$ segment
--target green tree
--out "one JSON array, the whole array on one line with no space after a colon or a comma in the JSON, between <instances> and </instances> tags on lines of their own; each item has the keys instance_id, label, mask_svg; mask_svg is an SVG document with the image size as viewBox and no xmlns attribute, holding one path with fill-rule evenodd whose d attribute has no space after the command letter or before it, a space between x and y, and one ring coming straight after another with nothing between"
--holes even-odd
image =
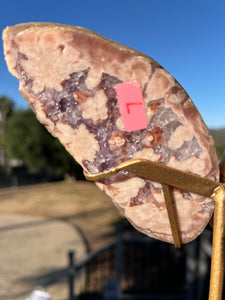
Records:
<instances>
[{"instance_id":1,"label":"green tree","mask_svg":"<svg viewBox=\"0 0 225 300\"><path fill-rule=\"evenodd\" d=\"M5 142L6 151L9 158L19 159L25 162L26 165L32 170L43 170L56 175L70 173L68 174L79 176L80 169L77 164L71 156L64 148L56 138L52 137L42 124L39 123L34 114L30 109L25 110L15 110L12 114L10 118L6 121Z\"/></svg>"},{"instance_id":2,"label":"green tree","mask_svg":"<svg viewBox=\"0 0 225 300\"><path fill-rule=\"evenodd\" d=\"M14 104L12 100L6 96L2 95L4 96L0 96L0 122L4 122L7 117L9 117L13 110L14 106Z\"/></svg>"},{"instance_id":3,"label":"green tree","mask_svg":"<svg viewBox=\"0 0 225 300\"><path fill-rule=\"evenodd\" d=\"M6 120L11 114L13 110L14 106L14 104L12 100L6 96L0 96L0 166L2 167L6 167L6 156L4 140L5 140L5 124Z\"/></svg>"},{"instance_id":4,"label":"green tree","mask_svg":"<svg viewBox=\"0 0 225 300\"><path fill-rule=\"evenodd\" d=\"M225 153L225 128L219 128L217 129L211 129L210 132L213 137L215 142L215 146L218 159L220 161L223 157Z\"/></svg>"}]
</instances>

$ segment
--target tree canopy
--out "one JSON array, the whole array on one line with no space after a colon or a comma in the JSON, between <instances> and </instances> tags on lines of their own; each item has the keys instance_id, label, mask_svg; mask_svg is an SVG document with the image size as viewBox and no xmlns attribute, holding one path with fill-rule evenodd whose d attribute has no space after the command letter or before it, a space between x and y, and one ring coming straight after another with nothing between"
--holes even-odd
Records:
<instances>
[{"instance_id":1,"label":"tree canopy","mask_svg":"<svg viewBox=\"0 0 225 300\"><path fill-rule=\"evenodd\" d=\"M12 113L14 106L14 104L12 100L6 96L0 96L0 122L2 122Z\"/></svg>"},{"instance_id":2,"label":"tree canopy","mask_svg":"<svg viewBox=\"0 0 225 300\"><path fill-rule=\"evenodd\" d=\"M40 124L33 112L29 109L25 110L15 110L7 120L5 124L5 149L8 157L11 158L23 160L30 169L35 169L44 170L48 172L55 172L59 174L63 174L68 173L73 174L78 171L78 165L56 138L52 137L42 124Z\"/></svg>"}]
</instances>

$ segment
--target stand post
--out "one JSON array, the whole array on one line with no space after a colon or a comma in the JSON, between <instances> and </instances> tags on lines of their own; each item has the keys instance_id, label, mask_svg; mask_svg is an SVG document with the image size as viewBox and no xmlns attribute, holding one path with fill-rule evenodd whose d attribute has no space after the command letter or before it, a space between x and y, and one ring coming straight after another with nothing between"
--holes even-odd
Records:
<instances>
[{"instance_id":1,"label":"stand post","mask_svg":"<svg viewBox=\"0 0 225 300\"><path fill-rule=\"evenodd\" d=\"M225 240L225 192L224 187L219 186L215 192L213 196L214 202L215 200L215 205L213 231L212 254L211 266L210 285L209 296L209 300L221 300L222 298L223 289L224 267L224 252L225 248L224 244Z\"/></svg>"}]
</instances>

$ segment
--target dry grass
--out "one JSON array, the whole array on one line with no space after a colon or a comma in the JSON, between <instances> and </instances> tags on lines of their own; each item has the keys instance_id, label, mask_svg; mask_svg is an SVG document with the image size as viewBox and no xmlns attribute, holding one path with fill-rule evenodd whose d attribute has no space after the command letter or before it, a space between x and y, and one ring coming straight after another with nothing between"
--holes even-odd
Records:
<instances>
[{"instance_id":1,"label":"dry grass","mask_svg":"<svg viewBox=\"0 0 225 300\"><path fill-rule=\"evenodd\" d=\"M86 238L89 246L91 250L95 249L100 246L108 242L113 236L115 229L115 224L121 220L121 216L112 203L111 199L98 189L95 184L88 182L77 181L79 182L61 182L46 184L42 184L24 187L3 189L0 189L0 214L22 214L47 217L61 219L72 223L79 227Z\"/></svg>"}]
</instances>

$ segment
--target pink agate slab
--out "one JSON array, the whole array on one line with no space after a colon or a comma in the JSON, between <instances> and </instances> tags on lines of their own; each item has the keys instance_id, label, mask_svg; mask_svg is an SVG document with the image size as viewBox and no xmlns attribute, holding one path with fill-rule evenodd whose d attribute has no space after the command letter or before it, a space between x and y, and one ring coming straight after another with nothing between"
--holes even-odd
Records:
<instances>
[{"instance_id":1,"label":"pink agate slab","mask_svg":"<svg viewBox=\"0 0 225 300\"><path fill-rule=\"evenodd\" d=\"M5 58L10 72L19 80L21 93L30 105L41 123L45 125L52 135L57 137L78 163L89 173L97 174L133 158L143 158L203 177L213 180L219 180L219 170L213 140L197 109L183 88L162 66L146 55L110 40L84 28L48 23L28 23L6 28L3 33ZM97 183L98 187L109 195L115 205L138 230L152 237L168 242L173 243L171 231L161 185L125 172L120 173ZM214 200L188 192L172 188L173 203L181 242L186 243L196 238L204 229L212 215L214 208ZM137 102L142 104L126 106L126 118L130 114L139 117L128 123L119 109L121 86L126 86L128 82L136 82L138 87L134 92L139 95ZM136 103L133 99L127 103Z\"/></svg>"}]
</instances>

